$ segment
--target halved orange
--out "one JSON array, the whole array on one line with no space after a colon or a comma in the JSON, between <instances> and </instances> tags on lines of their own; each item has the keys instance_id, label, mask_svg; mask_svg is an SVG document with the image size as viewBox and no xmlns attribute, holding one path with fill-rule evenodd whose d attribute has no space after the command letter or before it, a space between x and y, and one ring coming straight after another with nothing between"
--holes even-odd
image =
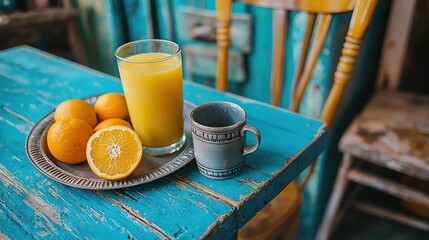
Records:
<instances>
[{"instance_id":1,"label":"halved orange","mask_svg":"<svg viewBox=\"0 0 429 240\"><path fill-rule=\"evenodd\" d=\"M118 180L126 178L134 172L140 163L142 156L143 148L140 140L136 133L131 129L124 126L117 125L101 129L92 135L87 144L86 153L87 161L92 171L99 177L109 180Z\"/></svg>"}]
</instances>

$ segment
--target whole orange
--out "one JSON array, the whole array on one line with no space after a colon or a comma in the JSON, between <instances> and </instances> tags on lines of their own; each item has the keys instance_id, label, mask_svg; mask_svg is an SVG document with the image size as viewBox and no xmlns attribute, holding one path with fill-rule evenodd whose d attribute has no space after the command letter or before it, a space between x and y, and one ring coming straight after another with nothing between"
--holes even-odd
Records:
<instances>
[{"instance_id":1,"label":"whole orange","mask_svg":"<svg viewBox=\"0 0 429 240\"><path fill-rule=\"evenodd\" d=\"M94 132L95 132L102 129L107 127L119 125L128 127L132 129L132 127L130 124L130 123L123 119L115 118L111 118L103 121L96 125L95 129L94 127Z\"/></svg>"},{"instance_id":2,"label":"whole orange","mask_svg":"<svg viewBox=\"0 0 429 240\"><path fill-rule=\"evenodd\" d=\"M86 160L86 146L89 139L93 133L91 126L87 122L80 119L65 119L54 123L49 129L47 135L47 143L49 150L54 157L58 160L65 163L73 164L77 164L82 162Z\"/></svg>"},{"instance_id":3,"label":"whole orange","mask_svg":"<svg viewBox=\"0 0 429 240\"><path fill-rule=\"evenodd\" d=\"M72 100L67 100L59 104L56 109L54 117L55 121L58 121L66 119L75 118L83 120L87 122L91 127L92 129L97 123L97 117L95 111L91 105L82 100L78 99L70 99Z\"/></svg>"},{"instance_id":4,"label":"whole orange","mask_svg":"<svg viewBox=\"0 0 429 240\"><path fill-rule=\"evenodd\" d=\"M129 115L128 109L126 103L125 97L123 95L116 93L108 93L102 95L98 97L95 103L94 108L97 115L99 121L102 121L111 118L117 118L124 119L128 117Z\"/></svg>"}]
</instances>

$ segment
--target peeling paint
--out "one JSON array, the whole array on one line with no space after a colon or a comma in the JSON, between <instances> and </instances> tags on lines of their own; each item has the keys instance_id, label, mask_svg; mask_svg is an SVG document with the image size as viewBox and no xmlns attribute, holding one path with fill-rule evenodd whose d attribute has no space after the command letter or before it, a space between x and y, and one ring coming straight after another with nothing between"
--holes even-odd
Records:
<instances>
[{"instance_id":1,"label":"peeling paint","mask_svg":"<svg viewBox=\"0 0 429 240\"><path fill-rule=\"evenodd\" d=\"M34 213L38 216L44 219L44 220L48 226L52 231L52 232L57 233L55 228L52 223L52 222L58 225L61 225L61 218L56 209L47 203L42 199L33 193L27 191L15 178L4 166L0 164L0 181L2 181L4 186L8 187L12 186L18 194L22 195L28 198L22 201L28 206L33 209ZM44 229L44 224L39 221L39 225ZM48 232L49 235L49 231L44 231Z\"/></svg>"},{"instance_id":2,"label":"peeling paint","mask_svg":"<svg viewBox=\"0 0 429 240\"><path fill-rule=\"evenodd\" d=\"M36 98L37 100L38 101L54 108L56 108L56 105L45 100L45 99L38 97Z\"/></svg>"},{"instance_id":3,"label":"peeling paint","mask_svg":"<svg viewBox=\"0 0 429 240\"><path fill-rule=\"evenodd\" d=\"M102 222L105 222L105 217L103 215L105 214L101 213L100 213L96 211L92 208L90 208L90 209L94 216Z\"/></svg>"},{"instance_id":4,"label":"peeling paint","mask_svg":"<svg viewBox=\"0 0 429 240\"><path fill-rule=\"evenodd\" d=\"M23 121L27 124L32 127L33 125L34 127L34 123L29 120L23 116L10 109L6 107L2 106L1 109L2 109L10 114L15 117ZM25 132L26 134L28 133L26 132Z\"/></svg>"},{"instance_id":5,"label":"peeling paint","mask_svg":"<svg viewBox=\"0 0 429 240\"><path fill-rule=\"evenodd\" d=\"M183 182L194 187L195 188L200 190L203 192L207 193L217 199L219 199L230 205L237 207L238 207L241 205L240 203L235 201L212 190L204 186L190 180L179 175L175 174L174 177L178 180Z\"/></svg>"},{"instance_id":6,"label":"peeling paint","mask_svg":"<svg viewBox=\"0 0 429 240\"><path fill-rule=\"evenodd\" d=\"M53 96L49 93L44 91L37 90L37 93L42 96L46 98L50 98Z\"/></svg>"},{"instance_id":7,"label":"peeling paint","mask_svg":"<svg viewBox=\"0 0 429 240\"><path fill-rule=\"evenodd\" d=\"M11 126L15 128L20 132L21 132L25 134L27 134L28 130L27 132L26 127L25 125L12 123L11 121L4 119L2 119L4 122Z\"/></svg>"},{"instance_id":8,"label":"peeling paint","mask_svg":"<svg viewBox=\"0 0 429 240\"><path fill-rule=\"evenodd\" d=\"M253 181L248 178L245 180L243 179L237 180L241 183L245 185L249 186L255 190L257 190L259 188L259 184L257 182Z\"/></svg>"},{"instance_id":9,"label":"peeling paint","mask_svg":"<svg viewBox=\"0 0 429 240\"><path fill-rule=\"evenodd\" d=\"M10 238L4 234L0 232L0 239L5 240L10 240Z\"/></svg>"},{"instance_id":10,"label":"peeling paint","mask_svg":"<svg viewBox=\"0 0 429 240\"><path fill-rule=\"evenodd\" d=\"M102 197L107 199L113 203L111 204L118 206L121 210L126 212L130 217L132 217L138 221L145 224L153 229L155 233L158 233L161 238L172 239L174 239L173 238L169 236L160 228L153 223L150 222L139 214L138 211L136 211L130 207L124 204L123 202L115 200L115 199L97 190L97 194Z\"/></svg>"},{"instance_id":11,"label":"peeling paint","mask_svg":"<svg viewBox=\"0 0 429 240\"><path fill-rule=\"evenodd\" d=\"M64 229L69 232L72 232L72 230L68 225L64 224Z\"/></svg>"},{"instance_id":12,"label":"peeling paint","mask_svg":"<svg viewBox=\"0 0 429 240\"><path fill-rule=\"evenodd\" d=\"M47 188L49 189L48 190L52 196L60 199L65 202L67 202L63 197L58 194L58 192L57 188L56 188L52 186L51 186Z\"/></svg>"},{"instance_id":13,"label":"peeling paint","mask_svg":"<svg viewBox=\"0 0 429 240\"><path fill-rule=\"evenodd\" d=\"M206 239L218 230L218 226L220 222L224 222L229 216L235 212L236 211L231 211L230 213L226 214L224 214L218 217L217 221L215 222L207 228L206 232L199 238L201 239Z\"/></svg>"},{"instance_id":14,"label":"peeling paint","mask_svg":"<svg viewBox=\"0 0 429 240\"><path fill-rule=\"evenodd\" d=\"M36 234L41 237L43 238L49 235L50 233L50 231L46 229L44 225L41 221L38 221L34 223L42 229L43 230L36 233Z\"/></svg>"},{"instance_id":15,"label":"peeling paint","mask_svg":"<svg viewBox=\"0 0 429 240\"><path fill-rule=\"evenodd\" d=\"M321 135L325 132L326 126L326 124L322 124L319 128L317 132L318 133L313 136L314 137L312 141L311 141L303 148L299 152L288 159L287 162L283 168L276 171L272 173L274 177L280 174L286 170L288 166L300 156L304 152L317 141L320 139Z\"/></svg>"}]
</instances>

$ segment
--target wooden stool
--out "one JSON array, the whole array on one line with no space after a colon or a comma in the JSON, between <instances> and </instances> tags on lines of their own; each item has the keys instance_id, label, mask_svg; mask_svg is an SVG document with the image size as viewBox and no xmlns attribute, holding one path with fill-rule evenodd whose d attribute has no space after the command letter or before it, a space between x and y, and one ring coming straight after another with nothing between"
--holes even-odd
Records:
<instances>
[{"instance_id":1,"label":"wooden stool","mask_svg":"<svg viewBox=\"0 0 429 240\"><path fill-rule=\"evenodd\" d=\"M340 150L344 153L342 163L318 234L316 239L328 239L338 219L335 219L347 185L350 182L382 191L405 201L404 205L410 203L421 207L421 211L429 212L429 190L415 189L410 182L417 181L429 182L429 96L393 91L381 91L371 100L364 110L352 123L340 141ZM429 222L418 218L381 207L366 203L354 203L357 209L380 217L384 217L395 221L415 227L424 231L429 231ZM400 183L352 165L358 160L363 160L380 167L396 171L404 175ZM408 180L415 178L419 180Z\"/></svg>"}]
</instances>

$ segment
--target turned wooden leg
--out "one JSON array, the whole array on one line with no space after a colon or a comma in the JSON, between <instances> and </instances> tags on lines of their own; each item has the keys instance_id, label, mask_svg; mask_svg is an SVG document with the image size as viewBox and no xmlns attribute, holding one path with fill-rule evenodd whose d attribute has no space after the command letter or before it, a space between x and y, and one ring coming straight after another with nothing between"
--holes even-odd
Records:
<instances>
[{"instance_id":1,"label":"turned wooden leg","mask_svg":"<svg viewBox=\"0 0 429 240\"><path fill-rule=\"evenodd\" d=\"M232 10L232 0L223 0L221 1L216 1L217 15L217 32L216 36L218 49L219 47L217 58L218 63L217 68L217 73L216 88L220 91L228 91L228 53L230 42L230 30Z\"/></svg>"},{"instance_id":2,"label":"turned wooden leg","mask_svg":"<svg viewBox=\"0 0 429 240\"><path fill-rule=\"evenodd\" d=\"M338 173L333 190L330 197L327 208L324 215L322 222L316 237L317 240L324 240L328 239L332 230L332 226L334 222L336 214L339 208L341 201L343 195L345 190L348 183L347 177L347 173L351 166L352 161L352 157L348 154L344 154L341 166Z\"/></svg>"}]
</instances>

